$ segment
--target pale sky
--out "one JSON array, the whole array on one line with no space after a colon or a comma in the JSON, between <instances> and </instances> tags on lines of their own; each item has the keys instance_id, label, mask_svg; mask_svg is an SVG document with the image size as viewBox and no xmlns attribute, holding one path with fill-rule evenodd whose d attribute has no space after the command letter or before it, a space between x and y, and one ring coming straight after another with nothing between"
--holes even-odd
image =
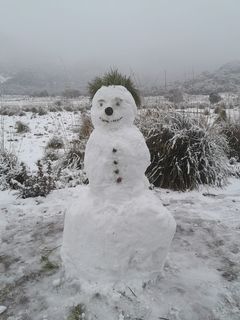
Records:
<instances>
[{"instance_id":1,"label":"pale sky","mask_svg":"<svg viewBox=\"0 0 240 320\"><path fill-rule=\"evenodd\" d=\"M41 64L47 63L56 67L64 65L67 69L77 65L80 69L103 70L113 66L125 71L129 71L154 77L159 77L165 69L174 78L182 77L184 73L190 73L193 66L196 73L205 70L212 70L229 61L240 59L240 0L0 0L0 63L11 63L16 65Z\"/></svg>"}]
</instances>

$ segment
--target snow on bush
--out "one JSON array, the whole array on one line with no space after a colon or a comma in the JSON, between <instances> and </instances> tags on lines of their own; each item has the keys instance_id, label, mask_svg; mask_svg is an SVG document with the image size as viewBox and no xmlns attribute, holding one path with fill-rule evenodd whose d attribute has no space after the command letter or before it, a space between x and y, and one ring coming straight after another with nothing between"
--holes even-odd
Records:
<instances>
[{"instance_id":1,"label":"snow on bush","mask_svg":"<svg viewBox=\"0 0 240 320\"><path fill-rule=\"evenodd\" d=\"M16 131L18 133L26 133L30 131L30 130L29 126L21 121L17 121L15 125Z\"/></svg>"},{"instance_id":2,"label":"snow on bush","mask_svg":"<svg viewBox=\"0 0 240 320\"><path fill-rule=\"evenodd\" d=\"M223 127L222 133L226 136L229 146L229 150L228 154L229 158L235 158L239 163L240 161L240 124L237 122L232 123L227 121Z\"/></svg>"},{"instance_id":3,"label":"snow on bush","mask_svg":"<svg viewBox=\"0 0 240 320\"><path fill-rule=\"evenodd\" d=\"M219 187L223 186L226 182L230 172L226 155L228 148L227 142L224 136L220 134L219 129L216 125L209 126L203 121L198 121L183 113L170 112L166 113L159 110L149 111L145 115L145 120L140 122L140 126L145 138L151 154L151 164L147 169L146 173L150 181L154 186L184 191L196 188L201 184L206 184Z\"/></svg>"},{"instance_id":4,"label":"snow on bush","mask_svg":"<svg viewBox=\"0 0 240 320\"><path fill-rule=\"evenodd\" d=\"M53 136L48 142L46 148L55 149L62 149L64 147L64 143L62 138L57 136Z\"/></svg>"},{"instance_id":5,"label":"snow on bush","mask_svg":"<svg viewBox=\"0 0 240 320\"><path fill-rule=\"evenodd\" d=\"M53 173L51 164L50 162L44 167L40 160L37 163L37 173L30 173L27 169L25 165L21 162L21 170L20 174L23 179L20 182L18 179L12 180L12 184L15 185L15 188L18 189L18 193L21 198L25 198L42 196L44 197L50 193L55 187L55 182L56 178Z\"/></svg>"},{"instance_id":6,"label":"snow on bush","mask_svg":"<svg viewBox=\"0 0 240 320\"><path fill-rule=\"evenodd\" d=\"M11 184L11 180L16 178L15 177L18 175L20 167L19 166L18 160L16 155L6 150L2 150L1 152L0 150L0 190L4 190L9 188Z\"/></svg>"}]
</instances>

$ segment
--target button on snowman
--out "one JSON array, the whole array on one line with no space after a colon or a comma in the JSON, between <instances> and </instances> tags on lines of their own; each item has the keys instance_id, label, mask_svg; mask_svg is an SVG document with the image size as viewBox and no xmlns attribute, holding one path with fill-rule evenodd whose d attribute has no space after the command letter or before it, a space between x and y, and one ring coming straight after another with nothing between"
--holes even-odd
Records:
<instances>
[{"instance_id":1,"label":"button on snowman","mask_svg":"<svg viewBox=\"0 0 240 320\"><path fill-rule=\"evenodd\" d=\"M145 175L146 168L150 165L150 155L143 136L134 123L137 110L135 102L129 91L124 86L103 86L96 93L92 101L91 116L94 128L86 146L84 163L87 176L89 180L89 185L80 187L79 196L68 210L65 217L62 251L61 251L63 262L67 276L76 278L83 282L91 282L99 285L119 281L145 281L151 278L151 275L161 272L176 228L175 220L154 193L148 189L149 183Z\"/></svg>"}]
</instances>

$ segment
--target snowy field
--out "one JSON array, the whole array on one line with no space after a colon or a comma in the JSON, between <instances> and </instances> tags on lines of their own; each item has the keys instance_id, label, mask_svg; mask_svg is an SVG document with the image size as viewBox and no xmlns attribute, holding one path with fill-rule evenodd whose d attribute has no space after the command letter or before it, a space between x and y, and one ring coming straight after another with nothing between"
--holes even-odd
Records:
<instances>
[{"instance_id":1,"label":"snowy field","mask_svg":"<svg viewBox=\"0 0 240 320\"><path fill-rule=\"evenodd\" d=\"M154 191L177 220L177 229L162 277L157 276L140 288L128 283L124 286L117 284L110 290L85 292L80 283L71 283L63 280L60 253L65 212L84 187L80 186L53 191L45 198L37 198L19 199L14 191L0 191L0 314L2 320L74 320L78 319L121 320L232 320L240 320L240 180L232 179L225 189L202 188L198 191L184 192L175 192L159 188ZM24 115L2 116L1 124L5 134L1 136L7 149L13 151L34 171L37 159L42 159L47 142L54 136L60 136L68 142L77 135L81 121L81 112L79 108L74 111L65 111L49 112L44 115L28 112ZM1 103L13 108L33 105L48 107L56 102L52 98L35 100L10 97ZM15 124L19 120L29 125L30 132L20 134L16 133ZM71 101L72 106L87 106L88 100ZM159 102L155 96L146 100L149 106ZM234 117L240 112L236 108L228 111L235 112ZM72 312L81 309L78 314Z\"/></svg>"},{"instance_id":2,"label":"snowy field","mask_svg":"<svg viewBox=\"0 0 240 320\"><path fill-rule=\"evenodd\" d=\"M227 188L223 190L205 190L182 193L163 190L156 190L157 194L174 216L177 222L177 229L165 268L165 273L164 277L142 285L142 289L131 287L123 290L117 286L110 292L94 292L90 295L81 290L81 286L76 286L61 281L61 264L59 253L62 240L64 213L73 199L78 197L81 187L53 191L47 198L17 199L12 192L5 191L0 193L1 233L2 238L0 260L1 281L0 286L0 304L6 306L7 310L1 315L3 320L47 319L52 320L66 319L72 306L76 306L81 303L86 306L86 319L141 319L198 320L203 319L238 320L240 313L240 267L239 262L240 250L240 180L232 180Z\"/></svg>"}]
</instances>

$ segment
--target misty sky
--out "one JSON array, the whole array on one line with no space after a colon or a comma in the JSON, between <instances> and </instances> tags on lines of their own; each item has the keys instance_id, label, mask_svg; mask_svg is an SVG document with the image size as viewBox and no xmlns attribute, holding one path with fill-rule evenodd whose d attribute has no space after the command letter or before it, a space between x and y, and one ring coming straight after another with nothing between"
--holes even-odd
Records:
<instances>
[{"instance_id":1,"label":"misty sky","mask_svg":"<svg viewBox=\"0 0 240 320\"><path fill-rule=\"evenodd\" d=\"M240 59L240 0L234 0L0 0L0 60L18 65L39 64L48 63L57 67L63 65L70 68L76 66L85 69L100 71L107 69L111 66L119 67L120 70L157 77L161 77L165 68L171 78L183 77L185 73L190 73L193 67L196 73L205 70L212 70L229 61Z\"/></svg>"}]
</instances>

